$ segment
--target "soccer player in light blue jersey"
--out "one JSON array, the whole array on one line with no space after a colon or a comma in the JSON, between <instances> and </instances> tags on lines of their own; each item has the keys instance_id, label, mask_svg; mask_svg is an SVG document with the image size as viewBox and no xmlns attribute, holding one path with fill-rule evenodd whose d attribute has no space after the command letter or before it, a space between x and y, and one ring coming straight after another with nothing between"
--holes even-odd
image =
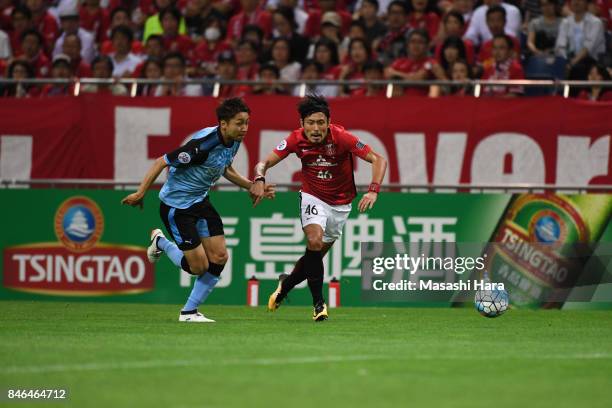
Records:
<instances>
[{"instance_id":1,"label":"soccer player in light blue jersey","mask_svg":"<svg viewBox=\"0 0 612 408\"><path fill-rule=\"evenodd\" d=\"M186 303L179 315L180 322L215 322L198 311L198 306L205 301L218 281L228 257L221 218L209 200L209 190L222 175L233 183L248 190L253 200L254 184L236 171L232 166L233 160L248 130L250 109L240 98L230 98L221 103L216 111L218 122L217 126L205 128L195 133L185 145L157 159L148 171L136 192L129 195L122 200L123 204L142 207L145 193L165 168L169 167L168 177L159 194L161 217L174 242L168 240L160 229L154 229L151 233L151 241L147 251L148 261L155 263L164 251L175 265L192 274L198 276ZM266 185L266 198L273 198L275 193L273 185Z\"/></svg>"}]
</instances>

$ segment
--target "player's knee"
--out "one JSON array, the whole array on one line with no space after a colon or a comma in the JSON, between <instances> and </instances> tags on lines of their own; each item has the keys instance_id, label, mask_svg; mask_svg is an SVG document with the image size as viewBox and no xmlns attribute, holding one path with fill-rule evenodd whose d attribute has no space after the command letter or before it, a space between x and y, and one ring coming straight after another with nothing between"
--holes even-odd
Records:
<instances>
[{"instance_id":1,"label":"player's knee","mask_svg":"<svg viewBox=\"0 0 612 408\"><path fill-rule=\"evenodd\" d=\"M228 259L228 254L226 250L221 250L223 251L214 251L209 253L208 256L211 264L213 263L217 264L224 265L227 263Z\"/></svg>"},{"instance_id":2,"label":"player's knee","mask_svg":"<svg viewBox=\"0 0 612 408\"><path fill-rule=\"evenodd\" d=\"M318 251L322 250L323 246L322 235L320 234L309 234L307 237L307 248L310 250L314 251Z\"/></svg>"},{"instance_id":3,"label":"player's knee","mask_svg":"<svg viewBox=\"0 0 612 408\"><path fill-rule=\"evenodd\" d=\"M194 261L188 262L184 256L181 262L182 269L189 273L193 275L202 275L208 270L209 266L209 262L205 259L201 259Z\"/></svg>"}]
</instances>

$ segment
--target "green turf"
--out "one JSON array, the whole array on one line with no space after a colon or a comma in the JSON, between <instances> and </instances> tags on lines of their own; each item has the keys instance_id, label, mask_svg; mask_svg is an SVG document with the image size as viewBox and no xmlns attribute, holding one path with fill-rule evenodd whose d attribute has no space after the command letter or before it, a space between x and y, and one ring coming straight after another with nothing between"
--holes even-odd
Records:
<instances>
[{"instance_id":1,"label":"green turf","mask_svg":"<svg viewBox=\"0 0 612 408\"><path fill-rule=\"evenodd\" d=\"M100 407L362 407L610 407L612 378L612 311L511 311L497 319L485 319L471 309L347 308L332 310L331 320L316 324L310 321L309 308L285 307L273 314L247 307L207 306L207 315L218 320L217 324L178 324L176 306L41 302L0 302L0 386L27 388L69 387L69 401L50 406ZM20 403L11 406L49 406L48 402ZM0 406L8 402L0 395Z\"/></svg>"}]
</instances>

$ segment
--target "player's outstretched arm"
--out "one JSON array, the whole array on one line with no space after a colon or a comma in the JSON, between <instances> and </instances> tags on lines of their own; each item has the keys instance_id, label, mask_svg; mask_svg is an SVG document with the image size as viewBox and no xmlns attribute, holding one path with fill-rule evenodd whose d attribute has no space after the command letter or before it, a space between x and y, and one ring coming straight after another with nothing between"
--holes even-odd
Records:
<instances>
[{"instance_id":1,"label":"player's outstretched arm","mask_svg":"<svg viewBox=\"0 0 612 408\"><path fill-rule=\"evenodd\" d=\"M255 202L255 198L252 192L254 188L255 184L240 174L233 166L228 166L224 174L224 177L234 184L245 189L249 190L249 193L253 202ZM275 184L265 184L264 189L264 198L274 199L275 195Z\"/></svg>"},{"instance_id":2,"label":"player's outstretched arm","mask_svg":"<svg viewBox=\"0 0 612 408\"><path fill-rule=\"evenodd\" d=\"M146 192L155 181L159 175L167 165L167 164L163 157L159 157L153 164L147 172L137 191L125 197L121 202L126 205L143 207L143 199Z\"/></svg>"},{"instance_id":3,"label":"player's outstretched arm","mask_svg":"<svg viewBox=\"0 0 612 408\"><path fill-rule=\"evenodd\" d=\"M266 195L266 189L265 176L267 169L272 167L279 163L282 159L276 153L272 152L264 160L256 164L254 171L255 177L254 179L253 187L250 191L253 199L254 199L253 204L255 207Z\"/></svg>"},{"instance_id":4,"label":"player's outstretched arm","mask_svg":"<svg viewBox=\"0 0 612 408\"><path fill-rule=\"evenodd\" d=\"M372 180L368 192L360 199L358 206L359 211L362 212L372 208L377 199L378 193L387 168L387 160L373 150L372 150L366 155L365 160L372 164Z\"/></svg>"}]
</instances>

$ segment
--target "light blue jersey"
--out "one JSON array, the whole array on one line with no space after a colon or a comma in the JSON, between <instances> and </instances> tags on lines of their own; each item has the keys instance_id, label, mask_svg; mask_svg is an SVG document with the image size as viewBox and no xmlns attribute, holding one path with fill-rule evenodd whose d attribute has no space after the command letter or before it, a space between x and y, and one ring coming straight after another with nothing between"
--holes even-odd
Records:
<instances>
[{"instance_id":1,"label":"light blue jersey","mask_svg":"<svg viewBox=\"0 0 612 408\"><path fill-rule=\"evenodd\" d=\"M185 209L205 199L210 189L224 173L227 167L231 165L241 143L235 140L230 146L224 145L219 128L215 126L202 129L194 133L191 138L185 145L170 153L164 155L164 159L169 166L169 175L159 194L160 200L170 207Z\"/></svg>"}]
</instances>

